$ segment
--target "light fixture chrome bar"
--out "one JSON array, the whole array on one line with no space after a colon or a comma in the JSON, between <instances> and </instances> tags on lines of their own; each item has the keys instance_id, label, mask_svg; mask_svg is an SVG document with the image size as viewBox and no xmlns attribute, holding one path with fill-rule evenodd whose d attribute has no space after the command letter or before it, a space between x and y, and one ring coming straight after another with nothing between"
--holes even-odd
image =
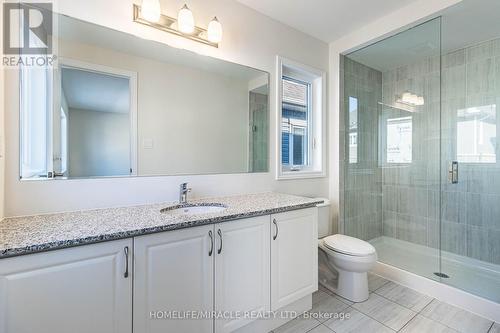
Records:
<instances>
[{"instance_id":1,"label":"light fixture chrome bar","mask_svg":"<svg viewBox=\"0 0 500 333\"><path fill-rule=\"evenodd\" d=\"M207 30L196 26L195 25L193 34L186 34L179 31L173 26L177 21L175 18L170 17L166 15L161 14L158 22L151 22L143 18L141 14L141 7L135 3L133 6L133 21L142 24L183 37L208 45L218 48L218 43L213 43L203 36L207 36Z\"/></svg>"},{"instance_id":2,"label":"light fixture chrome bar","mask_svg":"<svg viewBox=\"0 0 500 333\"><path fill-rule=\"evenodd\" d=\"M403 111L412 113L417 112L414 106L409 105L405 103L399 103L397 100L396 103L401 104L403 105L401 106L400 104L399 106L395 105L387 104L379 101L378 104L382 106L386 107ZM402 107L403 106L405 107Z\"/></svg>"}]
</instances>

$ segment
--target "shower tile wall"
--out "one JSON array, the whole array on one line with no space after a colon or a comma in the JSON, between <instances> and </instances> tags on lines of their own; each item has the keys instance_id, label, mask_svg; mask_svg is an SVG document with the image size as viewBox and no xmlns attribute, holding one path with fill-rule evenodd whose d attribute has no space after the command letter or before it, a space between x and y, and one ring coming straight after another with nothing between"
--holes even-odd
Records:
<instances>
[{"instance_id":1,"label":"shower tile wall","mask_svg":"<svg viewBox=\"0 0 500 333\"><path fill-rule=\"evenodd\" d=\"M457 159L457 112L467 109L494 105L493 110L497 111L500 107L500 40L494 40L447 54L442 57L441 88L442 99L441 122L439 109L440 105L439 80L440 68L438 58L433 58L414 64L400 67L382 74L383 103L391 105L395 103L395 96L407 90L425 97L425 105L412 113L413 145L413 159L410 165L387 165L382 155L383 235L437 248L439 247L439 164L442 160L441 171L442 181L441 206L442 221L441 240L442 250L500 265L500 169L498 162L500 146L496 145L497 162L481 163L460 163L459 184L449 184L446 177L449 161ZM388 107L381 107L381 118L408 116L407 112L398 111ZM475 141L474 133L470 131L465 134L465 141ZM385 135L386 126L381 126L381 142ZM499 116L496 116L495 132L498 127ZM440 122L442 129L440 141Z\"/></svg>"},{"instance_id":2,"label":"shower tile wall","mask_svg":"<svg viewBox=\"0 0 500 333\"><path fill-rule=\"evenodd\" d=\"M249 114L250 134L251 132L249 143L249 172L266 172L268 169L268 153L267 149L268 131L268 96L266 95L253 92L249 92Z\"/></svg>"},{"instance_id":3,"label":"shower tile wall","mask_svg":"<svg viewBox=\"0 0 500 333\"><path fill-rule=\"evenodd\" d=\"M460 135L457 130L458 119L457 114L458 110L491 106L496 118L493 123L495 135L494 141L496 158L492 161L479 163L460 163L460 180L458 184L450 184L444 181L442 202L443 222L443 235L449 235L447 239L443 240L446 250L500 265L500 147L497 143L497 134L499 128L500 94L500 39L489 41L448 54L443 59L443 111L442 123L444 138L442 146L443 161L448 161L457 157L457 139ZM466 136L467 140L474 142L481 140L479 136L476 140L472 131ZM452 242L456 240L457 246L452 246Z\"/></svg>"},{"instance_id":4,"label":"shower tile wall","mask_svg":"<svg viewBox=\"0 0 500 333\"><path fill-rule=\"evenodd\" d=\"M341 196L341 204L344 208L341 218L344 222L345 234L366 240L382 236L382 222L381 171L378 165L378 104L382 96L382 73L378 71L344 57L344 64L343 68L344 82L343 100L345 112L341 115L341 139L348 140L349 136L347 132L356 136L357 144L357 153L354 159L349 157L349 142L341 141L341 147L347 153L341 152L341 156L346 156L341 162L341 186L344 190ZM349 112L350 97L357 101L357 108L351 107L351 112Z\"/></svg>"},{"instance_id":5,"label":"shower tile wall","mask_svg":"<svg viewBox=\"0 0 500 333\"><path fill-rule=\"evenodd\" d=\"M440 121L440 68L439 55L419 62L403 66L384 72L382 77L383 103L381 107L380 127L381 135L379 141L382 153L380 157L382 170L383 214L383 235L435 248L439 247L439 203ZM387 133L388 121L407 117L412 127L412 159L410 163L389 163L386 155ZM397 100L406 90L425 98L425 105L416 107L412 112L400 110L408 107L397 103Z\"/></svg>"}]
</instances>

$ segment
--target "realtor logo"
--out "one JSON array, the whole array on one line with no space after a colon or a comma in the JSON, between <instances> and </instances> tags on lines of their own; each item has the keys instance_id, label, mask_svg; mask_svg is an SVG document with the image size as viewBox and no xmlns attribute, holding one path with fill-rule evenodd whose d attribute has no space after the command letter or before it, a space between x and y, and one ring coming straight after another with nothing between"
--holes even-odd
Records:
<instances>
[{"instance_id":1,"label":"realtor logo","mask_svg":"<svg viewBox=\"0 0 500 333\"><path fill-rule=\"evenodd\" d=\"M47 55L52 53L52 41L51 41L53 25L52 8L52 3L4 3L3 14L4 30L4 42L3 49L4 55L19 55L28 54L32 55L36 54L43 55Z\"/></svg>"},{"instance_id":2,"label":"realtor logo","mask_svg":"<svg viewBox=\"0 0 500 333\"><path fill-rule=\"evenodd\" d=\"M33 2L29 3L25 2L19 3L3 3L3 52L2 65L8 67L16 67L20 66L31 67L42 67L53 66L56 59L53 50L53 23L54 19L53 14L53 4L45 2L43 3Z\"/></svg>"}]
</instances>

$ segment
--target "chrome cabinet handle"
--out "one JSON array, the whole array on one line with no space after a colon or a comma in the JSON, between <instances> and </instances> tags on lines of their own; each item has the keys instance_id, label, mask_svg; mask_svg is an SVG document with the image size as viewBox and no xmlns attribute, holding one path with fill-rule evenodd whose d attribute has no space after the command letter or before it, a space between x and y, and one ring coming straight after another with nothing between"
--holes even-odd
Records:
<instances>
[{"instance_id":1,"label":"chrome cabinet handle","mask_svg":"<svg viewBox=\"0 0 500 333\"><path fill-rule=\"evenodd\" d=\"M124 276L124 278L128 278L129 274L129 247L127 246L124 247L124 252L125 256L126 266Z\"/></svg>"},{"instance_id":2,"label":"chrome cabinet handle","mask_svg":"<svg viewBox=\"0 0 500 333\"><path fill-rule=\"evenodd\" d=\"M211 246L209 252L209 256L212 256L214 247L213 234L211 230L210 230L208 234L209 234L210 239L211 243Z\"/></svg>"},{"instance_id":3,"label":"chrome cabinet handle","mask_svg":"<svg viewBox=\"0 0 500 333\"><path fill-rule=\"evenodd\" d=\"M275 226L276 231L274 237L273 235L273 240L276 240L278 235L279 230L278 225L276 219L273 219L273 223Z\"/></svg>"},{"instance_id":4,"label":"chrome cabinet handle","mask_svg":"<svg viewBox=\"0 0 500 333\"><path fill-rule=\"evenodd\" d=\"M221 254L223 248L223 244L222 233L220 229L218 229L218 234L220 238L220 248L218 250L218 254Z\"/></svg>"}]
</instances>

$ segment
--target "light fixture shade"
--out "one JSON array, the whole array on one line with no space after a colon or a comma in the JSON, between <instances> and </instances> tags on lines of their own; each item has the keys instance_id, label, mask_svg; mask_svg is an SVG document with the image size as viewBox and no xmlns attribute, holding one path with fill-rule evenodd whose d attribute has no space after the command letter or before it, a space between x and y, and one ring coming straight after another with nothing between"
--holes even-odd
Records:
<instances>
[{"instance_id":1,"label":"light fixture shade","mask_svg":"<svg viewBox=\"0 0 500 333\"><path fill-rule=\"evenodd\" d=\"M207 37L209 41L215 43L219 43L222 39L222 26L220 22L218 21L217 17L214 17L212 21L209 23L207 31Z\"/></svg>"},{"instance_id":2,"label":"light fixture shade","mask_svg":"<svg viewBox=\"0 0 500 333\"><path fill-rule=\"evenodd\" d=\"M409 102L414 105L417 105L418 101L418 96L415 94L411 94L411 98Z\"/></svg>"},{"instance_id":3,"label":"light fixture shade","mask_svg":"<svg viewBox=\"0 0 500 333\"><path fill-rule=\"evenodd\" d=\"M186 3L181 9L178 14L178 18L177 22L178 26L178 30L183 33L190 34L194 32L194 19L193 15L191 11L187 6Z\"/></svg>"},{"instance_id":4,"label":"light fixture shade","mask_svg":"<svg viewBox=\"0 0 500 333\"><path fill-rule=\"evenodd\" d=\"M405 102L406 103L411 103L412 98L412 94L409 92L404 92L401 97L401 101Z\"/></svg>"},{"instance_id":5,"label":"light fixture shade","mask_svg":"<svg viewBox=\"0 0 500 333\"><path fill-rule=\"evenodd\" d=\"M153 22L158 22L160 18L161 12L161 6L159 0L143 0L142 2L141 9L141 13L143 18L148 21Z\"/></svg>"}]
</instances>

